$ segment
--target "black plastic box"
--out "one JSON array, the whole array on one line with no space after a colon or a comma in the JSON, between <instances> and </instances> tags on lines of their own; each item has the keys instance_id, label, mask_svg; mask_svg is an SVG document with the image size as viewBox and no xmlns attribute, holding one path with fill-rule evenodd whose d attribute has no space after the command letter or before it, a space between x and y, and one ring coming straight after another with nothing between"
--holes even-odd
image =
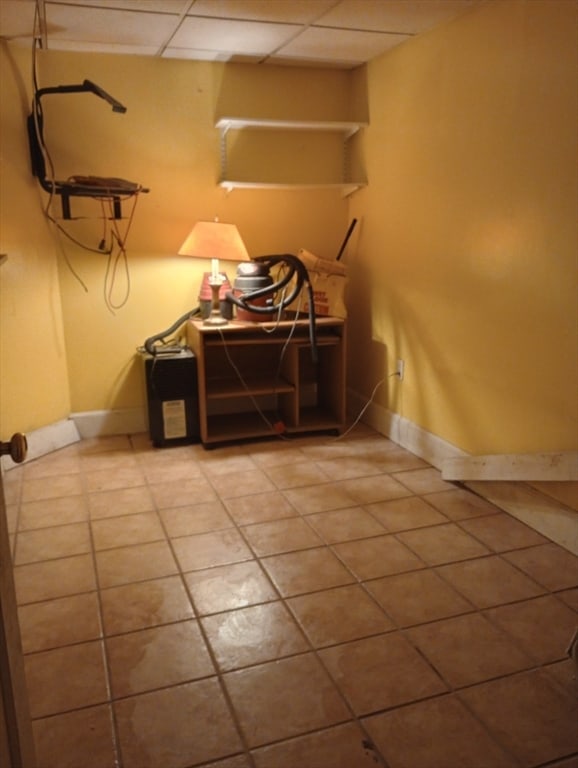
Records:
<instances>
[{"instance_id":1,"label":"black plastic box","mask_svg":"<svg viewBox=\"0 0 578 768\"><path fill-rule=\"evenodd\" d=\"M197 361L192 351L186 349L176 354L149 356L145 356L145 370L148 410L149 432L153 444L158 447L180 444L200 442L198 399Z\"/></svg>"}]
</instances>

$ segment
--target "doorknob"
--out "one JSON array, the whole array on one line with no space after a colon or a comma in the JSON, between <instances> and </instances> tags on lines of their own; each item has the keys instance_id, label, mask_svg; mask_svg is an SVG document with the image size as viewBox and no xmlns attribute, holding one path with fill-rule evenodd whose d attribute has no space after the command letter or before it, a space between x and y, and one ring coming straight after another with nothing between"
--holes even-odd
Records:
<instances>
[{"instance_id":1,"label":"doorknob","mask_svg":"<svg viewBox=\"0 0 578 768\"><path fill-rule=\"evenodd\" d=\"M25 460L28 448L26 436L21 433L15 433L9 442L0 442L0 455L9 455L15 463L21 463Z\"/></svg>"}]
</instances>

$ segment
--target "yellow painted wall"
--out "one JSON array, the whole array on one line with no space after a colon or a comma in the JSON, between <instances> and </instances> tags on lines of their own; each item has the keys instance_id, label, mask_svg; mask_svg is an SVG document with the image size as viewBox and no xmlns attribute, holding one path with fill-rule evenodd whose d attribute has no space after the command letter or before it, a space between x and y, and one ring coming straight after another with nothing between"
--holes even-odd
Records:
<instances>
[{"instance_id":1,"label":"yellow painted wall","mask_svg":"<svg viewBox=\"0 0 578 768\"><path fill-rule=\"evenodd\" d=\"M199 281L208 264L175 255L196 220L215 218L236 224L252 256L296 251L302 246L327 257L335 255L347 228L347 201L334 191L224 191L217 186L220 170L220 143L214 120L221 115L345 120L349 118L351 75L345 72L191 62L137 57L41 52L38 63L40 86L94 81L128 107L125 115L115 114L106 103L92 95L47 96L43 99L46 139L59 179L71 174L119 176L150 186L150 193L139 197L127 242L130 291L125 305L111 312L104 299L107 256L85 251L65 239L52 239L39 207L40 193L30 177L24 130L25 114L15 92L2 111L2 155L16 165L9 178L1 177L2 214L12 238L2 236L2 246L21 258L23 275L5 281L4 294L23 294L14 312L2 306L2 331L4 372L10 383L11 401L1 408L4 421L10 416L21 429L28 402L17 383L19 365L32 366L31 355L41 353L43 362L29 388L51 406L25 420L24 429L37 428L71 412L138 407L145 403L141 362L134 350L148 337L167 328L184 313L197 306ZM67 232L96 249L104 231L97 202L72 200L72 215L92 217L64 223ZM16 61L15 68L1 67L2 88L16 92L16 81L30 84L30 52L9 48ZM121 261L111 298L120 305L129 285ZM299 143L287 149L293 163L299 163ZM35 290L42 292L42 303L26 301ZM236 265L223 265L233 281ZM125 202L122 211L129 213L132 205ZM53 211L60 212L58 200Z\"/></svg>"},{"instance_id":2,"label":"yellow painted wall","mask_svg":"<svg viewBox=\"0 0 578 768\"><path fill-rule=\"evenodd\" d=\"M29 106L29 79L23 74L24 64L30 58L27 51L11 51L7 45L0 43L0 252L8 257L0 267L0 439L7 440L16 431L26 431L57 422L70 414L69 386L57 264L58 246L51 236L42 213L37 187L30 175L26 136L24 125Z\"/></svg>"},{"instance_id":3,"label":"yellow painted wall","mask_svg":"<svg viewBox=\"0 0 578 768\"><path fill-rule=\"evenodd\" d=\"M356 144L370 185L352 198L351 213L360 220L354 253L350 255L352 282L349 302L356 307L350 322L350 384L367 396L379 379L394 372L397 357L406 361L404 382L389 377L378 393L376 402L473 454L578 449L577 184L578 4L572 0L503 0L487 3L458 19L409 42L369 64L367 72L370 126Z\"/></svg>"}]
</instances>

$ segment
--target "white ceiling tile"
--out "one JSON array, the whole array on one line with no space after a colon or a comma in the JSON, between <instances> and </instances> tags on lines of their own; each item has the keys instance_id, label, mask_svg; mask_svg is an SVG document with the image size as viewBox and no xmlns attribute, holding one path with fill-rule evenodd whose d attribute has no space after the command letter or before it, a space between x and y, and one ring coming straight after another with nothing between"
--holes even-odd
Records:
<instances>
[{"instance_id":1,"label":"white ceiling tile","mask_svg":"<svg viewBox=\"0 0 578 768\"><path fill-rule=\"evenodd\" d=\"M125 10L134 12L139 11L155 13L170 13L178 15L185 12L190 5L190 0L45 0L45 5L60 5L89 6L107 9ZM5 0L0 0L1 3Z\"/></svg>"},{"instance_id":2,"label":"white ceiling tile","mask_svg":"<svg viewBox=\"0 0 578 768\"><path fill-rule=\"evenodd\" d=\"M257 54L266 55L289 40L301 28L297 25L264 23L258 22L222 20L199 17L187 17L169 43L172 48L196 48L204 50L224 51L243 54Z\"/></svg>"},{"instance_id":3,"label":"white ceiling tile","mask_svg":"<svg viewBox=\"0 0 578 768\"><path fill-rule=\"evenodd\" d=\"M52 39L48 45L49 50L53 51L55 50L64 51L94 53L122 54L129 55L156 56L159 50L157 46L135 45L111 43L100 43L86 42L86 43L75 41Z\"/></svg>"},{"instance_id":4,"label":"white ceiling tile","mask_svg":"<svg viewBox=\"0 0 578 768\"><path fill-rule=\"evenodd\" d=\"M156 14L118 10L112 10L89 7L54 5L47 6L46 12L48 25L54 25L59 29L50 35L51 41L62 40L84 42L156 46L161 45L174 30L175 17L165 14Z\"/></svg>"},{"instance_id":5,"label":"white ceiling tile","mask_svg":"<svg viewBox=\"0 0 578 768\"><path fill-rule=\"evenodd\" d=\"M12 39L22 37L32 38L35 8L35 3L31 0L0 0L0 38L5 39Z\"/></svg>"},{"instance_id":6,"label":"white ceiling tile","mask_svg":"<svg viewBox=\"0 0 578 768\"><path fill-rule=\"evenodd\" d=\"M344 60L340 60L333 57L329 58L317 58L294 56L286 56L272 55L266 59L263 63L271 65L298 67L333 69L344 69L349 70L361 65L364 63L365 59L355 60L357 59Z\"/></svg>"},{"instance_id":7,"label":"white ceiling tile","mask_svg":"<svg viewBox=\"0 0 578 768\"><path fill-rule=\"evenodd\" d=\"M337 0L293 0L197 0L190 9L189 15L209 16L215 18L224 18L248 20L309 24L333 6Z\"/></svg>"},{"instance_id":8,"label":"white ceiling tile","mask_svg":"<svg viewBox=\"0 0 578 768\"><path fill-rule=\"evenodd\" d=\"M363 62L386 51L407 39L407 35L401 35L372 32L363 32L347 30L313 27L305 30L294 39L277 51L277 56L297 56L303 58Z\"/></svg>"},{"instance_id":9,"label":"white ceiling tile","mask_svg":"<svg viewBox=\"0 0 578 768\"><path fill-rule=\"evenodd\" d=\"M324 14L317 24L321 26L325 26L374 31L416 33L423 31L460 13L473 5L473 0L341 0L341 2Z\"/></svg>"},{"instance_id":10,"label":"white ceiling tile","mask_svg":"<svg viewBox=\"0 0 578 768\"><path fill-rule=\"evenodd\" d=\"M364 62L406 40L408 36L435 26L486 0L42 0L46 11L48 49L129 53L217 61L270 61L283 64L352 67ZM0 36L15 43L30 45L33 29L35 0L0 0Z\"/></svg>"},{"instance_id":11,"label":"white ceiling tile","mask_svg":"<svg viewBox=\"0 0 578 768\"><path fill-rule=\"evenodd\" d=\"M218 51L208 51L197 49L185 49L169 47L162 52L161 58L202 61L223 62L230 62L249 63L256 64L262 62L263 55L254 56L220 52Z\"/></svg>"}]
</instances>

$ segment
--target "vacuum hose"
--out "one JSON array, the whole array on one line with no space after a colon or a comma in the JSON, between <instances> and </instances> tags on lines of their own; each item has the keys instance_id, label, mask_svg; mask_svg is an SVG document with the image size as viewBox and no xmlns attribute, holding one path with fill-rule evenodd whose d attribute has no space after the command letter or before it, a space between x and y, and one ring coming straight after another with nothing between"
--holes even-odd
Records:
<instances>
[{"instance_id":1,"label":"vacuum hose","mask_svg":"<svg viewBox=\"0 0 578 768\"><path fill-rule=\"evenodd\" d=\"M252 261L265 264L269 269L279 264L284 264L287 268L285 274L275 283L248 292L236 297L232 291L227 292L226 296L227 300L244 310L260 314L270 315L275 311L280 311L288 306L296 299L303 287L307 288L309 301L309 330L313 361L317 363L317 349L315 315L313 291L307 269L299 257L289 254L254 257ZM283 297L281 301L272 307L254 304L250 303L264 296L275 294L287 285L292 279L296 276L295 284L289 295Z\"/></svg>"},{"instance_id":2,"label":"vacuum hose","mask_svg":"<svg viewBox=\"0 0 578 768\"><path fill-rule=\"evenodd\" d=\"M287 268L285 274L275 283L245 293L241 296L235 296L232 291L227 292L226 299L238 307L251 312L270 315L287 307L294 301L304 287L308 291L309 309L309 332L313 363L318 361L315 315L313 291L307 269L299 257L289 254L254 257L252 261L262 263L269 269L279 264L284 264ZM146 339L144 346L145 351L151 355L157 354L156 342L163 340L177 331L179 327L196 315L200 314L200 306L183 315L167 329ZM289 294L283 297L279 303L273 306L254 305L251 302L264 296L273 295L289 284L294 276L296 276L295 284Z\"/></svg>"},{"instance_id":3,"label":"vacuum hose","mask_svg":"<svg viewBox=\"0 0 578 768\"><path fill-rule=\"evenodd\" d=\"M146 339L144 343L144 347L147 353L151 355L155 355L158 349L154 346L155 342L164 340L165 337L171 335L177 331L180 326L199 313L200 311L199 306L179 318L174 324L164 331Z\"/></svg>"}]
</instances>

